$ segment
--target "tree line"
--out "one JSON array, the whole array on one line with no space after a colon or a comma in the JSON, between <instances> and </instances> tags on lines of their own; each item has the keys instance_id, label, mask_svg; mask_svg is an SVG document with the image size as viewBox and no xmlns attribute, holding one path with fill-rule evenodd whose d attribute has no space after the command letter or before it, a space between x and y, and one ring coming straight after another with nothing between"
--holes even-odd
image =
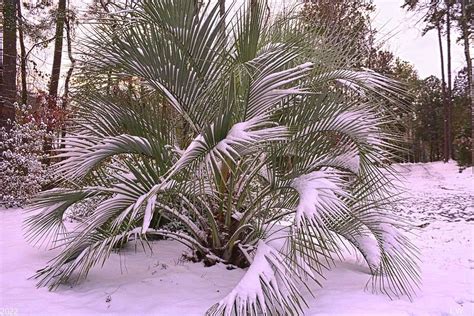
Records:
<instances>
[{"instance_id":1,"label":"tree line","mask_svg":"<svg viewBox=\"0 0 474 316\"><path fill-rule=\"evenodd\" d=\"M469 165L472 160L472 110L472 60L470 54L470 41L472 36L474 5L465 0L404 0L403 9L417 12L422 16L423 34L433 31L437 33L440 58L441 77L419 78L414 66L385 50L383 44L377 41L377 32L371 22L376 8L372 0L305 0L302 4L301 14L307 19L310 28L325 30L338 29L337 40L343 42L362 57L356 59L353 66L368 68L404 82L411 95L405 101L409 104L408 111L399 111L399 128L406 154L400 157L401 161L463 160L462 164ZM75 37L76 29L83 25L106 23L112 23L124 12L135 5L133 1L121 0L94 0L85 8L66 0L51 1L47 0L38 1L2 0L2 43L0 81L0 125L8 128L7 121L15 121L15 110L12 104L35 104L34 109L42 120L46 121L49 131L56 133L59 139L66 134L66 118L73 106L74 98L70 87L77 79L74 70L80 61L74 56L76 48L82 45ZM464 46L466 66L453 76L451 49L453 40ZM52 51L52 64L48 70L44 65L45 57L37 56ZM225 14L225 1L220 1L221 14ZM115 83L111 80L108 89L112 90ZM50 150L53 144L48 144L45 149ZM66 63L69 69L62 69Z\"/></svg>"}]
</instances>

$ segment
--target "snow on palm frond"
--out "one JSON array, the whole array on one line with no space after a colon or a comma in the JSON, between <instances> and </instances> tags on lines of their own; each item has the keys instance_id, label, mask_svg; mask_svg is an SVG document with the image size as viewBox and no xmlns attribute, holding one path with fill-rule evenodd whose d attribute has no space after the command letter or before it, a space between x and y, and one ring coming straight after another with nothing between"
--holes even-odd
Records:
<instances>
[{"instance_id":1,"label":"snow on palm frond","mask_svg":"<svg viewBox=\"0 0 474 316\"><path fill-rule=\"evenodd\" d=\"M146 138L129 135L120 135L113 137L106 137L95 142L90 140L90 137L83 137L79 136L67 138L64 143L66 147L58 157L66 159L57 164L57 172L70 179L80 178L84 176L101 162L107 158L112 156L126 153L139 154L151 157L155 154L151 144Z\"/></svg>"},{"instance_id":2,"label":"snow on palm frond","mask_svg":"<svg viewBox=\"0 0 474 316\"><path fill-rule=\"evenodd\" d=\"M247 121L234 124L223 139L219 140L214 138L216 134L215 125L210 126L206 133L198 135L187 148L173 167L173 172L177 172L193 161L199 158L210 164L217 164L217 161L225 161L227 158L235 163L235 159L243 155L251 152L264 142L284 140L288 134L286 127L282 126L274 126L277 124L268 121L263 117L257 117Z\"/></svg>"},{"instance_id":3,"label":"snow on palm frond","mask_svg":"<svg viewBox=\"0 0 474 316\"><path fill-rule=\"evenodd\" d=\"M297 227L304 225L304 220L308 220L318 226L322 224L324 218L337 217L344 214L347 208L342 198L348 198L349 196L343 187L343 182L338 174L333 172L321 170L300 176L294 179L291 185L299 194L299 202L296 209L295 222Z\"/></svg>"},{"instance_id":4,"label":"snow on palm frond","mask_svg":"<svg viewBox=\"0 0 474 316\"><path fill-rule=\"evenodd\" d=\"M302 303L306 305L303 297L298 289L297 283L288 276L298 279L296 272L293 267L287 263L284 257L276 250L261 240L257 245L257 248L251 264L243 278L239 282L235 288L223 299L208 310L207 315L272 315L283 314L287 311L291 310L297 313L303 312L302 307Z\"/></svg>"},{"instance_id":5,"label":"snow on palm frond","mask_svg":"<svg viewBox=\"0 0 474 316\"><path fill-rule=\"evenodd\" d=\"M368 265L372 273L376 274L380 266L382 257L381 249L378 241L375 237L371 232L367 230L356 234L346 235L346 236L362 254Z\"/></svg>"},{"instance_id":6,"label":"snow on palm frond","mask_svg":"<svg viewBox=\"0 0 474 316\"><path fill-rule=\"evenodd\" d=\"M248 109L247 112L247 117L252 118L264 115L274 106L283 99L291 95L300 95L305 92L297 86L280 89L283 87L298 80L306 77L308 73L313 67L313 63L305 63L293 68L277 72L270 72L272 70L278 69L283 65L296 58L295 54L284 54L283 57L278 55L279 59L275 60L269 60L272 62L269 67L263 69L262 73L266 75L269 71L270 74L257 78L250 88Z\"/></svg>"},{"instance_id":7,"label":"snow on palm frond","mask_svg":"<svg viewBox=\"0 0 474 316\"><path fill-rule=\"evenodd\" d=\"M391 101L395 101L397 97L404 96L406 93L405 89L396 80L388 78L369 69L365 69L357 71L353 70L345 69L343 70L337 70L324 73L315 78L315 82L331 81L335 81L348 88L355 91L361 95L366 97L366 93L372 93Z\"/></svg>"},{"instance_id":8,"label":"snow on palm frond","mask_svg":"<svg viewBox=\"0 0 474 316\"><path fill-rule=\"evenodd\" d=\"M349 148L347 148L337 155L329 155L320 159L320 160L313 165L316 167L330 167L343 170L347 170L357 175L359 173L360 163L360 158L358 150Z\"/></svg>"},{"instance_id":9,"label":"snow on palm frond","mask_svg":"<svg viewBox=\"0 0 474 316\"><path fill-rule=\"evenodd\" d=\"M370 282L372 286L372 291L376 293L383 293L390 297L396 297L407 296L411 301L420 287L421 278L418 263L419 261L417 248L412 244L406 235L393 223L383 221L374 225L371 229L379 242L381 257L380 265Z\"/></svg>"},{"instance_id":10,"label":"snow on palm frond","mask_svg":"<svg viewBox=\"0 0 474 316\"><path fill-rule=\"evenodd\" d=\"M298 193L299 200L295 210L294 231L290 239L293 244L293 248L291 252L295 260L302 260L316 272L321 275L334 264L334 258L341 257L338 237L332 233L332 226L336 226L345 219L351 216L347 203L351 198L342 179L342 174L334 170L327 168L302 175L292 180L291 185Z\"/></svg>"},{"instance_id":11,"label":"snow on palm frond","mask_svg":"<svg viewBox=\"0 0 474 316\"><path fill-rule=\"evenodd\" d=\"M370 269L372 276L367 284L374 293L383 293L392 298L395 297L407 296L410 300L416 295L416 291L421 281L420 277L418 251L410 241L406 235L406 228L407 224L401 219L387 212L383 218L381 211L372 209L376 206L367 206L353 212L357 215L342 225L330 227L334 232L342 236L352 244L362 255L367 264Z\"/></svg>"},{"instance_id":12,"label":"snow on palm frond","mask_svg":"<svg viewBox=\"0 0 474 316\"><path fill-rule=\"evenodd\" d=\"M313 123L302 130L295 137L302 137L316 133L331 132L335 132L344 134L363 143L373 144L378 142L379 125L381 125L382 121L376 118L370 111L364 110L355 110L351 111L345 111L341 112L336 115L333 114L329 117L323 118Z\"/></svg>"}]
</instances>

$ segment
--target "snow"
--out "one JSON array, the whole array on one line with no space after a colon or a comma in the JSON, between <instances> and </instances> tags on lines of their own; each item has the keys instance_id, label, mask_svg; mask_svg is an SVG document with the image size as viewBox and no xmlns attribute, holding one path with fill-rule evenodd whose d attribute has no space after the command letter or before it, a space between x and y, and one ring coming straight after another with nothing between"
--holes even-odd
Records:
<instances>
[{"instance_id":1,"label":"snow","mask_svg":"<svg viewBox=\"0 0 474 316\"><path fill-rule=\"evenodd\" d=\"M316 171L311 173L299 176L293 180L291 186L299 193L299 201L296 212L296 225L299 227L302 223L302 219L319 221L325 213L346 208L344 204L339 198L338 196L347 196L347 194L341 187L341 182L337 175L328 171Z\"/></svg>"},{"instance_id":2,"label":"snow","mask_svg":"<svg viewBox=\"0 0 474 316\"><path fill-rule=\"evenodd\" d=\"M358 246L359 245L363 252L369 265L375 270L380 266L381 258L381 253L378 241L372 234L362 234L354 236L354 240Z\"/></svg>"},{"instance_id":3,"label":"snow","mask_svg":"<svg viewBox=\"0 0 474 316\"><path fill-rule=\"evenodd\" d=\"M1 229L0 237L0 314L15 315L203 315L208 308L226 297L241 280L246 271L240 269L228 270L221 264L209 267L187 261L182 256L185 247L175 241L152 241L153 254L144 252L140 246L131 244L121 253L112 255L103 267L95 267L85 281L74 287L64 285L54 292L49 292L44 288L36 289L34 280L29 280L36 270L43 267L58 252L36 249L25 242L21 228L23 213L20 209L1 209L0 214ZM474 315L474 226L472 168L459 173L454 161L446 164L436 162L427 164L402 164L395 167L404 175L407 200L398 203L398 209L410 217L421 229L410 238L421 250L423 283L417 297L411 302L405 298L391 301L387 296L373 294L365 289L369 277L369 271L360 254L347 256L345 262L338 262L333 270L327 272L322 288L313 287L314 298L303 288L302 292L311 308L305 310L305 315Z\"/></svg>"}]
</instances>

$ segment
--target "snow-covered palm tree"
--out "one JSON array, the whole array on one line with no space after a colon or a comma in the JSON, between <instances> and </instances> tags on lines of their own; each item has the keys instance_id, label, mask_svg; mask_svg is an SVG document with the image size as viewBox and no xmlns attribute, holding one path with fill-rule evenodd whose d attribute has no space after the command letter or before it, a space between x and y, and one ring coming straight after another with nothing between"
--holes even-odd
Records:
<instances>
[{"instance_id":1,"label":"snow-covered palm tree","mask_svg":"<svg viewBox=\"0 0 474 316\"><path fill-rule=\"evenodd\" d=\"M90 35L84 72L98 90L80 98L69 136L57 167L57 174L61 180L58 188L44 192L36 198L31 208L35 213L27 220L29 237L36 241L49 240L63 245L63 250L49 265L37 273L39 284L54 287L73 278L84 278L92 266L105 261L112 251L132 239L147 243L152 236L175 239L192 249L196 258L208 265L219 263L247 269L243 278L228 295L209 309L209 314L300 314L306 304L300 290L308 278L316 281L342 257L347 247L357 249L365 259L372 273L372 288L392 296L412 295L419 280L415 249L404 234L404 223L389 209L396 193L392 181L394 174L388 163L397 149L391 132L392 110L403 91L396 82L368 70L353 69L354 57L328 34L311 32L297 17L271 18L263 1L252 1L251 5L229 9L223 17L216 3L197 8L191 0L145 0L119 23L102 27ZM63 216L69 207L93 198L99 201L92 214L73 231L64 235ZM143 97L140 102L126 102L107 92L106 83L112 78L139 84ZM163 222L177 223L178 229L173 229Z\"/></svg>"}]
</instances>

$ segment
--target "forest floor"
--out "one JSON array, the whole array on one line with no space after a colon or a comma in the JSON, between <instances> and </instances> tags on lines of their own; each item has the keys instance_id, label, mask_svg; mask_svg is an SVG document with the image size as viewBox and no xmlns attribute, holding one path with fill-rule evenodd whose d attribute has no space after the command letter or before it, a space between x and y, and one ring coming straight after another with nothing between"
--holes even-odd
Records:
<instances>
[{"instance_id":1,"label":"forest floor","mask_svg":"<svg viewBox=\"0 0 474 316\"><path fill-rule=\"evenodd\" d=\"M86 280L74 287L63 285L53 293L44 288L36 289L34 280L29 279L37 269L41 268L57 254L57 250L47 251L34 248L24 241L21 225L24 214L18 209L7 209L0 212L0 315L95 315L99 314L116 315L203 315L208 308L227 294L243 275L244 271L239 269L228 270L222 264L207 268L200 263L194 263L183 260L182 253L187 250L174 241L157 241L152 243L153 253L144 253L142 249L131 245L119 254L113 254L103 267L95 267ZM404 164L396 166L405 177L406 199L398 204L398 209L420 228L411 238L420 250L423 283L417 297L411 302L406 298L391 300L386 296L372 294L364 289L370 277L359 256L351 256L327 273L322 288L314 288L314 297L307 296L309 307L304 314L311 315L474 315L474 196L472 167L460 174L454 163L437 163L426 164Z\"/></svg>"}]
</instances>

